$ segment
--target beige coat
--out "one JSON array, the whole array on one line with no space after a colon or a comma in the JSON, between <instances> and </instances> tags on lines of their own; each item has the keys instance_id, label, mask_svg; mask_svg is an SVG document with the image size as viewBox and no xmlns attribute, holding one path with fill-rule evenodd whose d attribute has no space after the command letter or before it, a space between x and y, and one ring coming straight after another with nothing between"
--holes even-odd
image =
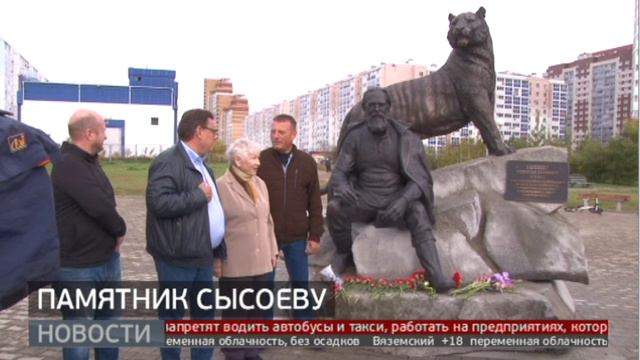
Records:
<instances>
[{"instance_id":1,"label":"beige coat","mask_svg":"<svg viewBox=\"0 0 640 360\"><path fill-rule=\"evenodd\" d=\"M255 184L260 196L258 203L254 204L247 192L229 170L217 180L218 187L225 215L225 240L227 248L227 259L223 261L222 272L224 277L239 277L259 275L273 271L271 259L278 253L278 249L274 232L274 225L270 213L269 198L266 186L263 180L256 176L251 179Z\"/></svg>"}]
</instances>

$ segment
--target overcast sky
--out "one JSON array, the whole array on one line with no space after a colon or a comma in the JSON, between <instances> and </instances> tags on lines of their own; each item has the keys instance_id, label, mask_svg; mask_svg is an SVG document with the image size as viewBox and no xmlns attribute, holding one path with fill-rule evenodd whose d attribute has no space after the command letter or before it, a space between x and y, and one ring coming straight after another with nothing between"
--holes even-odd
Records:
<instances>
[{"instance_id":1,"label":"overcast sky","mask_svg":"<svg viewBox=\"0 0 640 360\"><path fill-rule=\"evenodd\" d=\"M203 78L227 77L232 80L235 93L247 95L252 112L319 88L381 63L403 63L410 58L416 64L442 66L451 50L446 38L449 13L474 12L482 5L486 8L486 18L492 33L497 71L508 70L521 73L543 73L549 65L575 60L580 53L591 52L633 43L634 0L580 1L548 0L483 0L432 1L420 0L302 0L282 1L278 0L140 1L64 1L3 0L0 4L0 36L53 82L128 85L127 67L138 67L176 70L180 88L179 101L180 112L203 105Z\"/></svg>"}]
</instances>

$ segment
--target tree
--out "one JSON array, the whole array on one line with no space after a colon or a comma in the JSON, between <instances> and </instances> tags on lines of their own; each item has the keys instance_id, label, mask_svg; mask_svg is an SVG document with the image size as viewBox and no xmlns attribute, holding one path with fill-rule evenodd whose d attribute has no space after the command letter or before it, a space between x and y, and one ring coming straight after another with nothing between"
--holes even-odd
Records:
<instances>
[{"instance_id":1,"label":"tree","mask_svg":"<svg viewBox=\"0 0 640 360\"><path fill-rule=\"evenodd\" d=\"M581 174L587 177L590 181L597 182L603 182L604 176L606 172L606 156L605 145L599 141L588 138L583 141L576 150L570 160L571 172Z\"/></svg>"},{"instance_id":2,"label":"tree","mask_svg":"<svg viewBox=\"0 0 640 360\"><path fill-rule=\"evenodd\" d=\"M483 142L470 139L462 141L460 144L451 144L436 151L432 148L427 148L426 152L430 163L431 169L436 169L442 167L467 161L487 156L487 151Z\"/></svg>"},{"instance_id":3,"label":"tree","mask_svg":"<svg viewBox=\"0 0 640 360\"><path fill-rule=\"evenodd\" d=\"M570 160L572 172L585 175L590 181L610 184L629 185L637 185L638 181L638 120L628 120L621 135L609 141L609 144L604 144L597 140L591 139L585 140L572 154Z\"/></svg>"},{"instance_id":4,"label":"tree","mask_svg":"<svg viewBox=\"0 0 640 360\"><path fill-rule=\"evenodd\" d=\"M216 162L223 162L227 160L226 155L227 145L225 144L221 141L215 143L212 150L210 157L211 161Z\"/></svg>"},{"instance_id":5,"label":"tree","mask_svg":"<svg viewBox=\"0 0 640 360\"><path fill-rule=\"evenodd\" d=\"M637 185L638 175L638 120L633 121L628 121L620 136L610 141L608 145L608 153L609 157L607 163L607 174L609 174L609 180L614 184Z\"/></svg>"}]
</instances>

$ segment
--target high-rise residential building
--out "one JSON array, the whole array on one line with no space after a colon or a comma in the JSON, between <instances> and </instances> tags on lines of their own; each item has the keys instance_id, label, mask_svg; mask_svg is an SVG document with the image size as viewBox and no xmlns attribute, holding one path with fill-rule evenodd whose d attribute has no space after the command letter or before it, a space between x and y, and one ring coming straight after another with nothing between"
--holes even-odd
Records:
<instances>
[{"instance_id":1,"label":"high-rise residential building","mask_svg":"<svg viewBox=\"0 0 640 360\"><path fill-rule=\"evenodd\" d=\"M344 118L351 108L360 101L367 88L375 86L385 87L395 83L425 76L434 71L436 67L405 64L381 64L381 65L343 79L314 91L248 116L246 123L246 130L249 137L265 146L269 145L269 129L272 117L279 113L289 113L298 120L298 136L296 140L297 146L308 151L329 152L336 145ZM567 113L567 87L562 80L546 79L534 76L526 76L508 72L498 73L496 87L496 105L494 111L495 120L505 140L533 136L555 139L565 139L565 121ZM467 140L480 140L479 132L473 124L469 124L460 129L447 135L438 136L423 140L427 147L437 150L451 144L459 144Z\"/></svg>"},{"instance_id":2,"label":"high-rise residential building","mask_svg":"<svg viewBox=\"0 0 640 360\"><path fill-rule=\"evenodd\" d=\"M565 121L567 109L566 86L562 80L553 80L545 79L532 75L523 75L511 72L499 72L496 77L494 120L504 140L533 138L556 139L565 139ZM423 141L427 147L436 151L449 145L456 145L468 140L481 140L480 133L473 123L469 123L460 129L449 134L430 138Z\"/></svg>"},{"instance_id":3,"label":"high-rise residential building","mask_svg":"<svg viewBox=\"0 0 640 360\"><path fill-rule=\"evenodd\" d=\"M204 109L212 112L218 121L219 131L219 137L224 143L228 145L234 140L244 136L245 125L244 124L244 118L248 112L248 101L240 95L234 95L232 82L225 77L220 79L204 79ZM231 110L231 115L226 113ZM237 119L242 116L242 120Z\"/></svg>"},{"instance_id":4,"label":"high-rise residential building","mask_svg":"<svg viewBox=\"0 0 640 360\"><path fill-rule=\"evenodd\" d=\"M234 141L245 136L245 120L248 114L249 105L248 104L248 100L242 95L234 95L228 109L224 111L222 124L225 128L223 132L225 135L225 144L230 144Z\"/></svg>"},{"instance_id":5,"label":"high-rise residential building","mask_svg":"<svg viewBox=\"0 0 640 360\"><path fill-rule=\"evenodd\" d=\"M496 75L496 95L494 113L494 118L504 140L508 140L512 138L526 138L529 134L531 127L531 108L530 104L531 96L531 82L527 76L517 74L508 72L502 72Z\"/></svg>"},{"instance_id":6,"label":"high-rise residential building","mask_svg":"<svg viewBox=\"0 0 640 360\"><path fill-rule=\"evenodd\" d=\"M362 97L367 88L375 86L385 87L395 83L421 77L429 73L426 66L409 64L387 64L383 63L355 75L350 75L346 78L303 95L297 97L293 100L263 110L248 116L246 124L247 133L249 137L265 146L269 145L269 131L272 117L280 113L288 113L295 117L298 123L298 135L295 144L300 148L308 151L329 152L336 146L343 120L348 112ZM267 112L270 116L265 120ZM266 130L259 127L267 126Z\"/></svg>"},{"instance_id":7,"label":"high-rise residential building","mask_svg":"<svg viewBox=\"0 0 640 360\"><path fill-rule=\"evenodd\" d=\"M349 111L360 99L363 93L362 90L362 78L358 76L354 77L350 75L348 78L336 82L337 89L336 114L338 130L338 133L344 119ZM332 144L333 146L337 145L337 137L336 142ZM358 94L356 91L358 88Z\"/></svg>"},{"instance_id":8,"label":"high-rise residential building","mask_svg":"<svg viewBox=\"0 0 640 360\"><path fill-rule=\"evenodd\" d=\"M336 85L326 85L326 86L316 91L316 102L315 106L316 110L316 125L313 130L314 132L313 138L314 136L316 146L321 149L331 149L332 145L337 143L339 132L339 128L337 128L337 118L334 110L337 102L337 89Z\"/></svg>"},{"instance_id":9,"label":"high-rise residential building","mask_svg":"<svg viewBox=\"0 0 640 360\"><path fill-rule=\"evenodd\" d=\"M264 133L261 132L266 128L262 124L262 119L266 114L266 110L263 110L262 112L254 114L250 114L246 117L245 124L245 134L248 134L252 140L256 141L261 144L265 144L268 143L268 138L264 139Z\"/></svg>"},{"instance_id":10,"label":"high-rise residential building","mask_svg":"<svg viewBox=\"0 0 640 360\"><path fill-rule=\"evenodd\" d=\"M534 75L523 75L510 72L499 72L496 78L496 96L494 112L494 118L504 140L515 138L525 139L531 137L550 139L565 139L565 122L567 107L567 101L566 86L562 80L545 79Z\"/></svg>"},{"instance_id":11,"label":"high-rise residential building","mask_svg":"<svg viewBox=\"0 0 640 360\"><path fill-rule=\"evenodd\" d=\"M313 130L315 123L314 112L311 108L315 108L314 104L315 92L313 92L308 94L300 96L295 99L294 113L292 115L297 119L297 145L303 149L313 149Z\"/></svg>"},{"instance_id":12,"label":"high-rise residential building","mask_svg":"<svg viewBox=\"0 0 640 360\"><path fill-rule=\"evenodd\" d=\"M534 75L523 75L511 72L499 72L496 77L496 84L494 114L494 120L504 140L533 138L542 139L565 139L565 121L567 109L567 88L562 80L545 79ZM456 145L468 140L481 141L480 133L473 123L469 123L460 129L447 135L438 136L427 139L424 142L427 147L436 151L449 145Z\"/></svg>"},{"instance_id":13,"label":"high-rise residential building","mask_svg":"<svg viewBox=\"0 0 640 360\"><path fill-rule=\"evenodd\" d=\"M233 94L233 87L232 83L229 79L225 78L220 79L204 79L204 90L203 105L203 109L211 111L212 107L211 102L211 96L214 94L220 94L218 95L227 94Z\"/></svg>"},{"instance_id":14,"label":"high-rise residential building","mask_svg":"<svg viewBox=\"0 0 640 360\"><path fill-rule=\"evenodd\" d=\"M274 105L259 112L247 116L245 123L245 134L251 139L264 146L270 146L270 133L272 120L276 115L284 113L288 114L292 114L293 102L291 101L283 101L282 103Z\"/></svg>"},{"instance_id":15,"label":"high-rise residential building","mask_svg":"<svg viewBox=\"0 0 640 360\"><path fill-rule=\"evenodd\" d=\"M640 99L640 77L639 73L640 65L640 49L639 45L640 39L640 0L635 0L635 14L634 29L633 52L633 97L632 114L635 119L640 118L639 103Z\"/></svg>"},{"instance_id":16,"label":"high-rise residential building","mask_svg":"<svg viewBox=\"0 0 640 360\"><path fill-rule=\"evenodd\" d=\"M422 77L429 74L429 71L426 66L409 64L390 64L382 63L378 66L372 66L370 70L365 71L360 74L362 81L361 96L367 88L379 86L380 87L385 87L399 82Z\"/></svg>"},{"instance_id":17,"label":"high-rise residential building","mask_svg":"<svg viewBox=\"0 0 640 360\"><path fill-rule=\"evenodd\" d=\"M17 118L18 114L18 93L22 81L28 81L45 82L48 80L20 54L5 41L0 37L0 109L13 113Z\"/></svg>"},{"instance_id":18,"label":"high-rise residential building","mask_svg":"<svg viewBox=\"0 0 640 360\"><path fill-rule=\"evenodd\" d=\"M574 146L580 143L589 137L600 140L605 142L621 133L626 121L631 117L632 103L632 90L634 82L632 52L633 44L592 53L581 54L576 61L551 66L547 69L546 77L556 79L564 79L567 87L568 117L571 125L572 141Z\"/></svg>"},{"instance_id":19,"label":"high-rise residential building","mask_svg":"<svg viewBox=\"0 0 640 360\"><path fill-rule=\"evenodd\" d=\"M564 140L566 137L566 123L568 103L567 87L563 80L555 79L549 79L533 76L529 76L529 80L531 85L530 98L530 127L529 134L543 137L547 139L560 139Z\"/></svg>"}]
</instances>

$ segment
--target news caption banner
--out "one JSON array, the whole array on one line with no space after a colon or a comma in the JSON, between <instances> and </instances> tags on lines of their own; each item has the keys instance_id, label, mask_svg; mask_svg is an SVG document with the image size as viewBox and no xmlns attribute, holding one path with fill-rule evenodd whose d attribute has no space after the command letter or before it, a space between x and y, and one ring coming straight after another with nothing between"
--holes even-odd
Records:
<instances>
[{"instance_id":1,"label":"news caption banner","mask_svg":"<svg viewBox=\"0 0 640 360\"><path fill-rule=\"evenodd\" d=\"M110 312L126 318L155 318L159 309L180 309L201 313L222 310L250 311L256 309L267 311L274 311L276 315L284 315L293 310L310 310L314 316L322 318L333 318L335 310L334 285L329 282L309 282L307 288L291 288L289 282L280 282L260 284L237 281L227 281L222 289L217 282L188 283L176 282L161 283L151 282L129 281L125 282L106 282L97 287L92 282L74 282L54 283L49 287L42 283L32 283L28 284L35 290L29 293L29 318L58 318L63 311L77 318L92 318L96 312Z\"/></svg>"},{"instance_id":2,"label":"news caption banner","mask_svg":"<svg viewBox=\"0 0 640 360\"><path fill-rule=\"evenodd\" d=\"M64 347L123 347L127 346L174 347L354 347L358 346L377 347L401 346L416 347L471 347L490 348L503 347L544 348L567 347L608 347L609 320L333 320L333 293L326 283L315 283L307 289L282 287L268 288L236 288L222 294L217 287L202 287L190 292L183 288L157 288L148 284L133 286L116 286L98 289L81 286L52 289L42 288L30 295L29 346ZM158 308L169 308L181 308L191 311L196 307L206 309L253 310L257 308L281 311L312 309L317 320L153 320ZM87 320L32 319L36 317L58 317L62 308L75 310L86 317L94 311L115 311L124 316L117 320ZM149 317L153 319L133 319L133 317Z\"/></svg>"}]
</instances>

